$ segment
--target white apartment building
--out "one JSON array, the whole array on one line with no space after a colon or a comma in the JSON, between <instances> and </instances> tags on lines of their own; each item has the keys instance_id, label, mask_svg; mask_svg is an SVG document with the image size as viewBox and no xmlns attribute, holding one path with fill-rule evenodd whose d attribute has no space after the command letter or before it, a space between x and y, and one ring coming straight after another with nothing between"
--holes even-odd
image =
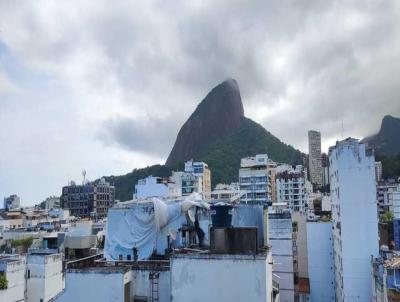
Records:
<instances>
[{"instance_id":1,"label":"white apartment building","mask_svg":"<svg viewBox=\"0 0 400 302\"><path fill-rule=\"evenodd\" d=\"M179 196L180 191L179 193L176 189L175 183L171 179L167 178L149 176L144 179L140 179L136 185L135 188L134 198L162 197L166 197Z\"/></svg>"},{"instance_id":2,"label":"white apartment building","mask_svg":"<svg viewBox=\"0 0 400 302\"><path fill-rule=\"evenodd\" d=\"M277 202L280 203L284 202L288 204L288 208L292 211L297 212L299 211L305 213L307 210L308 206L309 186L305 185L307 183L303 168L300 164L294 169L290 166L284 165L282 169L278 166L276 177L276 190Z\"/></svg>"},{"instance_id":3,"label":"white apartment building","mask_svg":"<svg viewBox=\"0 0 400 302\"><path fill-rule=\"evenodd\" d=\"M393 210L391 201L389 199L389 194L392 192L397 191L397 188L399 184L394 181L381 181L377 183L377 196L378 210L379 214L383 214L384 213Z\"/></svg>"},{"instance_id":4,"label":"white apartment building","mask_svg":"<svg viewBox=\"0 0 400 302\"><path fill-rule=\"evenodd\" d=\"M3 289L0 289L0 301L14 302L25 301L25 281L26 259L24 256L16 255L0 255L0 277L5 279L7 283L7 288Z\"/></svg>"},{"instance_id":5,"label":"white apartment building","mask_svg":"<svg viewBox=\"0 0 400 302\"><path fill-rule=\"evenodd\" d=\"M171 176L166 178L149 176L144 179L140 179L135 186L135 191L133 195L133 199L139 198L158 197L166 198L169 197L176 198L174 197L186 196L196 192L204 196L209 198L211 190L211 172L206 163L202 162L193 162L192 160L185 163L185 171L173 171Z\"/></svg>"},{"instance_id":6,"label":"white apartment building","mask_svg":"<svg viewBox=\"0 0 400 302\"><path fill-rule=\"evenodd\" d=\"M211 193L211 199L222 200L228 200L232 201L234 200L241 199L239 198L248 192L246 191L240 190L239 183L232 183L230 184L217 184L215 188Z\"/></svg>"},{"instance_id":7,"label":"white apartment building","mask_svg":"<svg viewBox=\"0 0 400 302\"><path fill-rule=\"evenodd\" d=\"M7 280L7 289L0 289L0 301L15 302L36 302L40 301L45 302L52 301L57 295L61 293L65 286L64 282L62 266L62 254L51 254L49 250L40 249L42 250L30 251L27 256L13 255L8 254L0 255L0 275Z\"/></svg>"},{"instance_id":8,"label":"white apartment building","mask_svg":"<svg viewBox=\"0 0 400 302\"><path fill-rule=\"evenodd\" d=\"M308 133L309 158L309 167L310 179L311 183L321 186L323 184L322 179L322 170L321 147L321 133L317 131L311 130Z\"/></svg>"},{"instance_id":9,"label":"white apartment building","mask_svg":"<svg viewBox=\"0 0 400 302\"><path fill-rule=\"evenodd\" d=\"M259 154L254 157L241 158L241 166L239 170L239 180L240 190L244 190L248 193L241 198L241 202L248 203L268 203L271 199L271 184L268 173L268 156L265 154Z\"/></svg>"},{"instance_id":10,"label":"white apartment building","mask_svg":"<svg viewBox=\"0 0 400 302\"><path fill-rule=\"evenodd\" d=\"M346 301L357 301L368 302L372 301L371 273L372 275L371 257L379 257L378 225L376 197L375 164L374 156L366 149L365 144L360 143L357 139L349 138L343 141L337 142L335 146L330 148L329 156L331 176L330 186L332 206L333 238L336 298L338 302Z\"/></svg>"},{"instance_id":11,"label":"white apartment building","mask_svg":"<svg viewBox=\"0 0 400 302\"><path fill-rule=\"evenodd\" d=\"M27 302L34 302L41 301L46 302L51 300L59 294L65 288L64 284L62 264L63 256L62 254L54 254L46 253L46 250L41 250L36 252L31 252L27 257Z\"/></svg>"},{"instance_id":12,"label":"white apartment building","mask_svg":"<svg viewBox=\"0 0 400 302\"><path fill-rule=\"evenodd\" d=\"M390 205L390 209L393 214L395 220L396 219L400 219L400 184L398 184L396 188L391 190L387 193L387 198Z\"/></svg>"},{"instance_id":13,"label":"white apartment building","mask_svg":"<svg viewBox=\"0 0 400 302\"><path fill-rule=\"evenodd\" d=\"M199 182L201 182L201 186L200 190L203 194L208 195L211 191L211 172L207 164L203 162L195 162L191 160L186 162L185 163L185 172L194 174L198 179L199 177Z\"/></svg>"}]
</instances>

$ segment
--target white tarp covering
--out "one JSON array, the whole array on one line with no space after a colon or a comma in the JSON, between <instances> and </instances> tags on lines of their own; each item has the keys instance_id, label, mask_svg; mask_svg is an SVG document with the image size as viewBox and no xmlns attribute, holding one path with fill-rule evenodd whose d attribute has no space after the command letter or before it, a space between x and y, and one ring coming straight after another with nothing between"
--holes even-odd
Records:
<instances>
[{"instance_id":1,"label":"white tarp covering","mask_svg":"<svg viewBox=\"0 0 400 302\"><path fill-rule=\"evenodd\" d=\"M185 213L193 207L200 207L205 208L209 205L202 203L199 195L192 195L183 201L166 203L165 201L157 198L153 198L144 202L132 204L128 207L113 208L109 209L104 253L107 260L119 260L120 254L125 261L128 255L132 255L133 248L137 249L139 260L148 259L152 254L154 250L162 254L167 247L166 239L168 234L172 240L177 237L177 231L186 220Z\"/></svg>"}]
</instances>

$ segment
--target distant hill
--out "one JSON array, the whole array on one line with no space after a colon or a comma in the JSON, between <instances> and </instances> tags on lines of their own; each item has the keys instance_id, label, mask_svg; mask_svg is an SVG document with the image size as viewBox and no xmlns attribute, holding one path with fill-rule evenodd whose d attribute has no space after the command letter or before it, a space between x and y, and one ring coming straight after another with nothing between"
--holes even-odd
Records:
<instances>
[{"instance_id":1,"label":"distant hill","mask_svg":"<svg viewBox=\"0 0 400 302\"><path fill-rule=\"evenodd\" d=\"M213 186L220 182L229 183L238 179L238 171L240 164L240 159L247 156L253 156L259 153L266 153L274 161L292 164L302 164L304 154L289 145L285 144L257 123L245 117L239 87L236 81L232 79L228 79L211 90L184 124L180 130L165 166L159 165L152 166L141 169L136 169L126 175L105 177L116 186L116 198L122 201L131 199L135 185L138 179L144 178L149 175L164 177L170 175L172 170L181 170L185 161L191 159L204 161L210 166Z\"/></svg>"},{"instance_id":2,"label":"distant hill","mask_svg":"<svg viewBox=\"0 0 400 302\"><path fill-rule=\"evenodd\" d=\"M171 176L172 168L162 165L155 165L139 169L135 169L131 172L124 175L118 176L108 176L104 178L115 186L115 199L122 201L131 200L133 196L135 183L136 184L140 178L142 179L150 175L164 177Z\"/></svg>"},{"instance_id":3,"label":"distant hill","mask_svg":"<svg viewBox=\"0 0 400 302\"><path fill-rule=\"evenodd\" d=\"M207 163L211 167L213 185L220 183L228 183L238 180L238 170L240 166L240 161L242 157L252 156L256 154L265 153L272 159L277 162L284 163L289 163L293 165L302 164L304 155L299 151L290 146L283 143L260 125L248 118L242 117L239 128L234 131L229 135L219 140L200 153L196 158Z\"/></svg>"},{"instance_id":4,"label":"distant hill","mask_svg":"<svg viewBox=\"0 0 400 302\"><path fill-rule=\"evenodd\" d=\"M387 115L383 118L379 132L377 134L364 138L362 141L375 150L376 160L382 161L383 169L383 178L396 177L400 177L400 118L397 118L390 115Z\"/></svg>"},{"instance_id":5,"label":"distant hill","mask_svg":"<svg viewBox=\"0 0 400 302\"><path fill-rule=\"evenodd\" d=\"M369 147L373 147L376 153L380 155L392 156L396 155L400 153L400 118L397 118L390 115L386 115L382 120L381 127L378 133L374 135L365 138L361 141L366 142Z\"/></svg>"}]
</instances>

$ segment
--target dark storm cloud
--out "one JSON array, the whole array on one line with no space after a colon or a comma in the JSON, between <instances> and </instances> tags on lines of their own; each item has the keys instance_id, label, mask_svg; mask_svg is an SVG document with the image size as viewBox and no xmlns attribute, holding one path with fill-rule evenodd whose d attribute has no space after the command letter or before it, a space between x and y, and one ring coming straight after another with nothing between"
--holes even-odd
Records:
<instances>
[{"instance_id":1,"label":"dark storm cloud","mask_svg":"<svg viewBox=\"0 0 400 302\"><path fill-rule=\"evenodd\" d=\"M141 165L164 161L181 126L207 93L224 79L232 77L239 82L246 115L260 123L285 142L306 151L306 131L311 128L321 130L326 145L342 135L362 137L375 132L384 114L400 115L400 88L398 84L400 44L400 2L395 0L305 1L288 0L272 1L114 1L96 0L55 2L51 1L19 1L6 0L0 2L0 137L10 145L2 154L3 171L24 171L28 178L38 169L24 169L33 163L42 161L43 173L68 177L59 173L63 168L52 163L57 161L67 169L81 171L84 165L92 161L97 174L116 173ZM9 188L25 182L16 173L15 179L0 171L0 184L3 179ZM39 144L45 131L50 146ZM40 114L40 119L30 112L33 106ZM7 150L18 150L19 161L14 160L16 153ZM93 153L92 144L99 152ZM29 137L25 137L28 124ZM19 147L24 140L24 148Z\"/></svg>"}]
</instances>

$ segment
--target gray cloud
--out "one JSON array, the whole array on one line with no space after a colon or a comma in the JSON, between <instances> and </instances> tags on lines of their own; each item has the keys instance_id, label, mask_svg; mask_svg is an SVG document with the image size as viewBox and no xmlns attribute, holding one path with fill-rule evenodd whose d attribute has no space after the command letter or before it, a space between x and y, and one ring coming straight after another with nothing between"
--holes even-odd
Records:
<instances>
[{"instance_id":1,"label":"gray cloud","mask_svg":"<svg viewBox=\"0 0 400 302\"><path fill-rule=\"evenodd\" d=\"M98 134L98 138L106 144L117 144L129 150L134 150L156 156L169 156L166 153L166 146L170 146L171 148L175 137L170 130L171 119L155 119L149 116L146 120L137 121L131 118L123 117L118 117L104 122Z\"/></svg>"},{"instance_id":2,"label":"gray cloud","mask_svg":"<svg viewBox=\"0 0 400 302\"><path fill-rule=\"evenodd\" d=\"M325 147L342 135L342 121L345 136L365 136L377 130L384 114L400 115L400 89L398 84L400 44L400 5L398 1L239 1L145 1L139 2L117 1L111 5L105 0L51 2L47 1L6 1L0 2L0 138L8 143L9 149L1 152L0 191L4 194L22 192L36 200L56 191L70 178L79 177L81 169L90 167L94 176L127 172L133 168L165 160L181 125L211 88L228 77L236 78L240 86L246 115L260 123L282 140L306 151L306 131L310 128L322 130ZM41 177L36 177L36 163L41 163ZM38 181L48 181L47 187ZM14 160L16 149L19 160ZM31 188L41 188L39 193Z\"/></svg>"}]
</instances>

